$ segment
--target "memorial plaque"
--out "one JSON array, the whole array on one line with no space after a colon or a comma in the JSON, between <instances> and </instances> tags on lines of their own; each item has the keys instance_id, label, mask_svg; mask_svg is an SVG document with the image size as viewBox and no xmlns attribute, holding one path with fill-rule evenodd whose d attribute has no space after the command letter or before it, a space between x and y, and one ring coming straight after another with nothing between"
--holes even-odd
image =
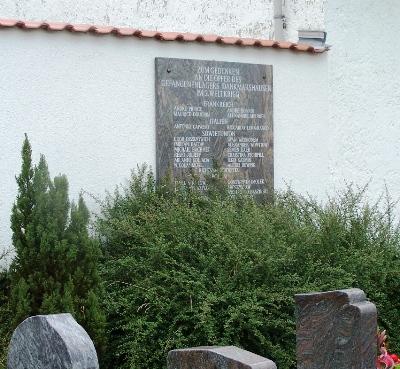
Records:
<instances>
[{"instance_id":1,"label":"memorial plaque","mask_svg":"<svg viewBox=\"0 0 400 369\"><path fill-rule=\"evenodd\" d=\"M223 171L231 193L242 191L255 195L270 194L273 189L273 97L272 66L264 65L182 59L156 58L156 113L157 147L157 178L163 177L170 171L178 183L190 172L198 177L200 190L204 190L208 187L205 178L212 171L216 164Z\"/></svg>"}]
</instances>

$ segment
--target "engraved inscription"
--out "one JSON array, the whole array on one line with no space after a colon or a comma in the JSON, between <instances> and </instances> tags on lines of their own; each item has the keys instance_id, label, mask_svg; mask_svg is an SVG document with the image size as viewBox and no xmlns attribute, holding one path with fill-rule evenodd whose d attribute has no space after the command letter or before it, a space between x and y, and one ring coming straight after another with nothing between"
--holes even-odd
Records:
<instances>
[{"instance_id":1,"label":"engraved inscription","mask_svg":"<svg viewBox=\"0 0 400 369\"><path fill-rule=\"evenodd\" d=\"M270 194L273 188L273 153L272 66L264 65L182 59L156 58L156 112L157 134L157 178L163 177L170 169L177 180L190 170L200 177L200 189L204 190L208 187L204 178L213 168L215 161L221 167L227 180L230 192L245 191L254 195Z\"/></svg>"}]
</instances>

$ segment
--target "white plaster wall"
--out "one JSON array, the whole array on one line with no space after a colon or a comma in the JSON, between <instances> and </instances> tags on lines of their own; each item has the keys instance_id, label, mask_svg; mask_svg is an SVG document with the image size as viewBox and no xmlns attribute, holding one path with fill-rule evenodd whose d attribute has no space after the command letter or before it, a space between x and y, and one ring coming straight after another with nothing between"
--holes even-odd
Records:
<instances>
[{"instance_id":1,"label":"white plaster wall","mask_svg":"<svg viewBox=\"0 0 400 369\"><path fill-rule=\"evenodd\" d=\"M329 180L328 132L327 55L315 55L265 48L245 48L212 44L197 44L88 35L12 29L2 29L0 33L1 62L0 67L0 244L4 248L10 244L9 218L11 207L16 195L15 175L20 171L20 150L24 132L28 133L33 149L34 159L38 161L39 153L46 155L52 175L64 172L69 178L71 196L76 199L81 190L102 198L106 189L112 191L117 184L122 183L129 177L131 169L145 162L155 166L155 124L154 57L188 58L272 64L274 68L274 107L275 185L279 189L290 183L298 192L308 192L321 198L325 196L325 185ZM85 196L91 209L97 209L92 199Z\"/></svg>"},{"instance_id":2,"label":"white plaster wall","mask_svg":"<svg viewBox=\"0 0 400 369\"><path fill-rule=\"evenodd\" d=\"M153 30L204 33L224 35L236 35L242 37L255 37L272 38L273 0L135 0L61 0L57 1L39 0L0 0L0 17L5 17L40 21L44 20L119 26L127 26Z\"/></svg>"},{"instance_id":3,"label":"white plaster wall","mask_svg":"<svg viewBox=\"0 0 400 369\"><path fill-rule=\"evenodd\" d=\"M329 123L331 128L330 165L332 184L337 188L342 187L345 182L357 184L361 186L369 183L369 194L374 199L385 190L385 184L394 199L400 198L400 38L400 2L396 0L377 1L373 0L331 0L328 5L327 16L328 43L334 44L329 54L329 106L330 110Z\"/></svg>"},{"instance_id":4,"label":"white plaster wall","mask_svg":"<svg viewBox=\"0 0 400 369\"><path fill-rule=\"evenodd\" d=\"M325 8L328 0L283 0L283 8L286 21L286 29L284 33L286 39L294 42L298 42L298 30L318 30L325 31ZM336 0L329 0L334 2Z\"/></svg>"}]
</instances>

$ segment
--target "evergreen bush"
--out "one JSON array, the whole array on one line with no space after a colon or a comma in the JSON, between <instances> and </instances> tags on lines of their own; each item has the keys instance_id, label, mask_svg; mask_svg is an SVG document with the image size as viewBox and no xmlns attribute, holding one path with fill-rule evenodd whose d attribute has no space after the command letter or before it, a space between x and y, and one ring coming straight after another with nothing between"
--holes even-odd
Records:
<instances>
[{"instance_id":1,"label":"evergreen bush","mask_svg":"<svg viewBox=\"0 0 400 369\"><path fill-rule=\"evenodd\" d=\"M10 323L12 314L10 309L9 302L9 292L10 286L9 273L5 270L0 270L0 369L6 369L7 354L7 350L10 338ZM2 258L0 256L0 263Z\"/></svg>"},{"instance_id":2,"label":"evergreen bush","mask_svg":"<svg viewBox=\"0 0 400 369\"><path fill-rule=\"evenodd\" d=\"M134 175L128 187L109 196L103 205L102 215L97 222L97 230L104 252L102 274L106 291L105 306L108 319L109 359L114 369L158 369L166 367L166 354L170 349L203 345L235 345L275 360L281 369L295 368L295 323L293 294L298 293L356 287L363 289L378 306L380 323L391 334L392 352L400 349L400 320L398 316L400 305L400 255L399 228L393 223L392 206L382 211L379 203L371 207L365 204L362 192L347 190L323 206L311 199L298 196L290 191L276 195L273 203L257 203L243 195L229 196L226 191L213 191L207 197L190 188L181 188L174 192L170 183L156 184L152 175L143 169Z\"/></svg>"},{"instance_id":3,"label":"evergreen bush","mask_svg":"<svg viewBox=\"0 0 400 369\"><path fill-rule=\"evenodd\" d=\"M31 155L31 146L26 136L22 150L22 170L17 178L18 190L17 198L12 210L11 222L13 244L16 254L10 269L11 290L10 305L13 316L10 329L13 329L28 316L43 314L70 312L86 329L95 342L98 350L103 351L104 341L105 317L99 306L98 295L100 291L100 282L98 270L98 262L100 255L99 245L90 238L88 232L89 213L81 196L77 204L69 204L67 179L63 174L51 179L44 155L40 159L39 164L33 167Z\"/></svg>"}]
</instances>

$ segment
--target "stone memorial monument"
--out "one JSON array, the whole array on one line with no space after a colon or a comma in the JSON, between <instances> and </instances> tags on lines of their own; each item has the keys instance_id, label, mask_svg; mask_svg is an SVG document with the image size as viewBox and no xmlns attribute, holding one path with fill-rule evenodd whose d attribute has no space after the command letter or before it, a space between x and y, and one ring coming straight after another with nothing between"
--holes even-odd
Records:
<instances>
[{"instance_id":1,"label":"stone memorial monument","mask_svg":"<svg viewBox=\"0 0 400 369\"><path fill-rule=\"evenodd\" d=\"M73 318L70 314L57 314L53 315L34 316L25 320L17 327L12 336L9 348L7 368L10 369L98 369L99 367L96 351L92 341L86 332Z\"/></svg>"},{"instance_id":2,"label":"stone memorial monument","mask_svg":"<svg viewBox=\"0 0 400 369\"><path fill-rule=\"evenodd\" d=\"M158 179L171 172L177 184L190 172L195 175L198 181L196 185L203 191L207 188L206 178L216 165L223 171L231 193L243 191L253 195L269 194L273 189L273 93L272 66L262 65L200 60L156 58L156 119L157 175Z\"/></svg>"},{"instance_id":3,"label":"stone memorial monument","mask_svg":"<svg viewBox=\"0 0 400 369\"><path fill-rule=\"evenodd\" d=\"M179 349L170 351L167 359L168 369L275 369L277 368L274 362L268 359L237 347L233 346L214 346L212 347L199 347L184 349Z\"/></svg>"},{"instance_id":4,"label":"stone memorial monument","mask_svg":"<svg viewBox=\"0 0 400 369\"><path fill-rule=\"evenodd\" d=\"M297 321L297 369L376 369L377 345L377 313L375 305L368 301L363 291L359 289L344 290L315 293L299 294L295 296ZM273 361L233 346L225 346L221 347L202 347L174 350L168 353L168 369L275 369L276 365Z\"/></svg>"},{"instance_id":5,"label":"stone memorial monument","mask_svg":"<svg viewBox=\"0 0 400 369\"><path fill-rule=\"evenodd\" d=\"M358 289L350 289L329 292L301 294L295 296L297 320L297 369L376 369L377 345L376 341L377 327L377 313L375 305L366 300L364 292Z\"/></svg>"}]
</instances>

